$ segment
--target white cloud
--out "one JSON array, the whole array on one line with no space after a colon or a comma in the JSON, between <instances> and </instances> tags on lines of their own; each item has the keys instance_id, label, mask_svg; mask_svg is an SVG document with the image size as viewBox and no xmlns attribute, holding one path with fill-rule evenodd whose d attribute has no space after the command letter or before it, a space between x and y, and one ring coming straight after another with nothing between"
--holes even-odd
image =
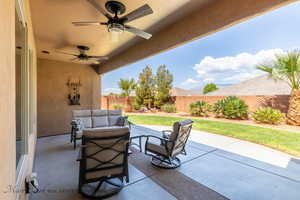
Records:
<instances>
[{"instance_id":1,"label":"white cloud","mask_svg":"<svg viewBox=\"0 0 300 200\"><path fill-rule=\"evenodd\" d=\"M215 79L210 77L211 78L207 78L202 81L206 83L211 83L215 81Z\"/></svg>"},{"instance_id":2,"label":"white cloud","mask_svg":"<svg viewBox=\"0 0 300 200\"><path fill-rule=\"evenodd\" d=\"M196 80L191 78L188 78L188 79L181 83L181 87L182 86L187 89L190 89L196 87L198 84L199 86L201 82L200 80Z\"/></svg>"},{"instance_id":3,"label":"white cloud","mask_svg":"<svg viewBox=\"0 0 300 200\"><path fill-rule=\"evenodd\" d=\"M225 83L229 83L234 84L263 74L264 73L256 69L256 65L264 63L264 64L271 63L274 59L276 54L281 54L285 52L281 49L271 49L269 50L262 50L255 54L245 53L241 53L235 56L215 58L208 56L203 59L200 63L195 65L194 69L195 69L197 73L197 77L201 78L203 82L208 82Z\"/></svg>"},{"instance_id":4,"label":"white cloud","mask_svg":"<svg viewBox=\"0 0 300 200\"><path fill-rule=\"evenodd\" d=\"M122 91L118 88L106 88L103 90L103 94L106 95L112 93L120 94L121 92Z\"/></svg>"}]
</instances>

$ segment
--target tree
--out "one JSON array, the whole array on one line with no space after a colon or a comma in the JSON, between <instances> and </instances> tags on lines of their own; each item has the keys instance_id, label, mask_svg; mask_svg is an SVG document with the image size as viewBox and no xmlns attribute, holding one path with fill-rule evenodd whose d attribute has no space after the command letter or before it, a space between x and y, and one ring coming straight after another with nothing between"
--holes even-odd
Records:
<instances>
[{"instance_id":1,"label":"tree","mask_svg":"<svg viewBox=\"0 0 300 200\"><path fill-rule=\"evenodd\" d=\"M294 51L292 52L287 52L281 55L277 55L273 63L269 65L262 64L257 66L257 70L258 69L268 73L273 79L286 81L292 89L289 102L289 106L287 116L287 123L293 125L300 125L300 51Z\"/></svg>"},{"instance_id":2,"label":"tree","mask_svg":"<svg viewBox=\"0 0 300 200\"><path fill-rule=\"evenodd\" d=\"M158 69L156 74L155 81L156 86L155 93L155 98L154 103L155 107L159 108L166 103L169 103L171 98L170 93L171 87L172 89L173 76L170 72L166 67L165 65L161 65Z\"/></svg>"},{"instance_id":3,"label":"tree","mask_svg":"<svg viewBox=\"0 0 300 200\"><path fill-rule=\"evenodd\" d=\"M213 91L218 90L217 86L215 85L217 84L211 83L208 84L207 83L203 89L203 94L206 94Z\"/></svg>"},{"instance_id":4,"label":"tree","mask_svg":"<svg viewBox=\"0 0 300 200\"><path fill-rule=\"evenodd\" d=\"M118 83L119 88L123 91L122 92L121 95L127 97L129 97L132 93L136 87L136 83L135 83L134 79L120 79Z\"/></svg>"},{"instance_id":5,"label":"tree","mask_svg":"<svg viewBox=\"0 0 300 200\"><path fill-rule=\"evenodd\" d=\"M153 106L155 91L154 93L155 81L152 72L151 68L148 66L146 66L140 74L136 89L135 91L136 91L135 103L140 106L145 106L149 109Z\"/></svg>"},{"instance_id":6,"label":"tree","mask_svg":"<svg viewBox=\"0 0 300 200\"><path fill-rule=\"evenodd\" d=\"M136 87L136 83L135 83L134 79L120 79L120 82L119 80L118 85L119 87L122 91L121 95L124 96L125 96L125 111L127 111L127 112L132 110L132 108L131 103L129 97L132 93Z\"/></svg>"}]
</instances>

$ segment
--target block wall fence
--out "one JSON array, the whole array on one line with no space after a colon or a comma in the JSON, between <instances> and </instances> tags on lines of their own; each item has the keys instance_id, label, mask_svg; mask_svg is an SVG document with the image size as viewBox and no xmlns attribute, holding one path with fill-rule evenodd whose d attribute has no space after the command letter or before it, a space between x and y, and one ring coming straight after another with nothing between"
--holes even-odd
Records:
<instances>
[{"instance_id":1,"label":"block wall fence","mask_svg":"<svg viewBox=\"0 0 300 200\"><path fill-rule=\"evenodd\" d=\"M270 96L262 95L259 95L255 96L237 96L243 100L248 104L250 112L252 112L256 110L256 109L260 107L264 107L268 106L273 108L278 109L285 113L287 112L289 103L289 95L274 95ZM197 101L202 100L208 102L209 104L213 104L217 102L217 101L226 97L227 96L175 96L173 98L178 112L188 112L189 110L189 105L194 102ZM102 96L101 99L101 105L102 109L113 109L113 104L118 104L125 105L126 99L125 97L119 96ZM134 97L129 97L129 103L133 104L134 100Z\"/></svg>"}]
</instances>

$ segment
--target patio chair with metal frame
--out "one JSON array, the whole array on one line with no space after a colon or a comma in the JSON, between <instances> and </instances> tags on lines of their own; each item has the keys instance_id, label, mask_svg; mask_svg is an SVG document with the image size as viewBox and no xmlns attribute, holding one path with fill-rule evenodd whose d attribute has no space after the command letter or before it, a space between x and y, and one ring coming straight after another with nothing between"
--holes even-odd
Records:
<instances>
[{"instance_id":1,"label":"patio chair with metal frame","mask_svg":"<svg viewBox=\"0 0 300 200\"><path fill-rule=\"evenodd\" d=\"M155 166L162 168L167 168L167 169L180 167L181 162L177 155L181 154L186 155L185 146L191 131L193 120L184 120L174 123L173 127L173 131L163 131L162 137L152 136L154 135L149 135L145 136L146 138L145 150L145 154L153 157L151 163Z\"/></svg>"},{"instance_id":2,"label":"patio chair with metal frame","mask_svg":"<svg viewBox=\"0 0 300 200\"><path fill-rule=\"evenodd\" d=\"M79 180L78 192L87 198L94 198L99 199L106 198L118 193L123 187L124 179L127 183L129 182L128 165L128 157L129 137L130 135L128 127L124 127L116 129L101 129L99 132L95 129L83 129L82 145L78 161L80 161Z\"/></svg>"}]
</instances>

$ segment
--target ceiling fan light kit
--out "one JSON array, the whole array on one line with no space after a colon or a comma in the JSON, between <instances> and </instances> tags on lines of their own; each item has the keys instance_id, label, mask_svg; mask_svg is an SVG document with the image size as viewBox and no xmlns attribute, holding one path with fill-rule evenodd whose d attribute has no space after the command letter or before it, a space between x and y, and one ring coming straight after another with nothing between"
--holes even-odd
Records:
<instances>
[{"instance_id":1,"label":"ceiling fan light kit","mask_svg":"<svg viewBox=\"0 0 300 200\"><path fill-rule=\"evenodd\" d=\"M126 24L127 23L146 16L151 14L154 12L148 4L144 5L121 17L118 15L123 15L126 11L125 5L120 2L116 1L107 1L105 4L105 9L100 6L97 2L97 0L85 0L89 3L99 12L107 18L107 22L92 21L72 22L73 25L78 26L86 26L103 25L107 26L108 33L111 33L111 37L113 42L117 42L121 34L126 31L134 34L145 39L149 39L153 36L151 34ZM106 60L109 58L105 56L90 56L85 53L89 50L89 47L80 45L76 47L79 51L79 54L70 53L64 52L57 52L59 53L69 55L74 57L71 61L87 61L91 60L93 64L99 64L101 60Z\"/></svg>"},{"instance_id":2,"label":"ceiling fan light kit","mask_svg":"<svg viewBox=\"0 0 300 200\"><path fill-rule=\"evenodd\" d=\"M153 36L151 34L143 31L134 27L125 24L127 23L146 16L151 14L154 12L148 4L146 4L121 17L117 16L126 13L126 9L125 5L120 2L116 1L110 1L106 2L105 7L105 9L100 6L97 2L96 0L87 0L94 8L107 18L107 22L72 22L73 25L78 26L104 25L106 25L108 30L108 32L115 33L122 33L125 31L130 32L136 35L145 39L149 39Z\"/></svg>"},{"instance_id":3,"label":"ceiling fan light kit","mask_svg":"<svg viewBox=\"0 0 300 200\"><path fill-rule=\"evenodd\" d=\"M95 64L99 64L100 60L106 60L109 58L106 56L93 56L87 55L86 50L87 52L90 48L86 46L80 45L78 45L77 48L79 52L79 54L75 54L71 53L57 51L57 53L59 53L69 55L75 57L70 60L75 61L90 61L90 60Z\"/></svg>"}]
</instances>

